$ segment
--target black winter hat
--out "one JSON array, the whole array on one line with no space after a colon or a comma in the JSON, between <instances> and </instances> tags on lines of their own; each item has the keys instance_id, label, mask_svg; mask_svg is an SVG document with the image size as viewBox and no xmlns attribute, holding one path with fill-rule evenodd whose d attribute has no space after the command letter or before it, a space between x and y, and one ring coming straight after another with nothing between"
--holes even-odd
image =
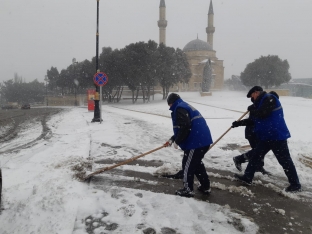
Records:
<instances>
[{"instance_id":1,"label":"black winter hat","mask_svg":"<svg viewBox=\"0 0 312 234\"><path fill-rule=\"evenodd\" d=\"M180 99L180 96L179 95L175 93L172 93L168 96L167 101L168 105L173 104L176 100Z\"/></svg>"},{"instance_id":2,"label":"black winter hat","mask_svg":"<svg viewBox=\"0 0 312 234\"><path fill-rule=\"evenodd\" d=\"M256 91L263 91L263 88L259 86L254 86L254 87L250 89L247 95L247 98L250 98L252 93Z\"/></svg>"}]
</instances>

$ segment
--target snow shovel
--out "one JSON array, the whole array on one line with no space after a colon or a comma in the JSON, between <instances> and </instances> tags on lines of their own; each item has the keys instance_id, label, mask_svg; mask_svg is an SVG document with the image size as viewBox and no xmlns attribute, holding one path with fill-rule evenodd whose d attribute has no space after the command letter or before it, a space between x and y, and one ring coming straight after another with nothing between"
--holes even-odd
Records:
<instances>
[{"instance_id":1,"label":"snow shovel","mask_svg":"<svg viewBox=\"0 0 312 234\"><path fill-rule=\"evenodd\" d=\"M220 136L210 147L209 150L217 143L220 139L230 131L232 127L230 127L227 131ZM240 121L249 111L247 111L236 121Z\"/></svg>"},{"instance_id":2,"label":"snow shovel","mask_svg":"<svg viewBox=\"0 0 312 234\"><path fill-rule=\"evenodd\" d=\"M137 156L133 157L129 159L119 163L112 166L107 167L98 169L98 170L88 175L83 179L86 180L97 174L99 174L103 172L107 171L120 166L131 162L137 160L137 159L154 152L163 148L167 146L163 145L162 146Z\"/></svg>"}]
</instances>

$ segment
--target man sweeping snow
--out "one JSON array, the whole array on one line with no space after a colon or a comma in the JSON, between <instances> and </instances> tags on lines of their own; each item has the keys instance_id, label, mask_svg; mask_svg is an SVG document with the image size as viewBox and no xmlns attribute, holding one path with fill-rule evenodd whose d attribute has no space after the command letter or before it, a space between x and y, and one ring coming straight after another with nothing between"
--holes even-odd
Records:
<instances>
[{"instance_id":1,"label":"man sweeping snow","mask_svg":"<svg viewBox=\"0 0 312 234\"><path fill-rule=\"evenodd\" d=\"M208 195L211 191L209 178L202 160L213 141L211 135L209 128L205 120L200 113L200 112L190 105L182 100L179 95L175 93L171 93L167 98L167 102L170 107L174 134L166 144L169 147L172 143L176 149L181 148L184 152L182 163L183 177L183 183L184 187L181 189L176 191L176 195L187 197L193 197L194 195L193 187L195 174L200 183L198 190Z\"/></svg>"}]
</instances>

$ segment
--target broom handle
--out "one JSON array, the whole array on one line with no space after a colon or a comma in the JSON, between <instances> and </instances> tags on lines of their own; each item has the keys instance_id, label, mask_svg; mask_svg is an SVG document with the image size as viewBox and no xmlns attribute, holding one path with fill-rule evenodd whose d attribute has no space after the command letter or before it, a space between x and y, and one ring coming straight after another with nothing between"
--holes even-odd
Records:
<instances>
[{"instance_id":1,"label":"broom handle","mask_svg":"<svg viewBox=\"0 0 312 234\"><path fill-rule=\"evenodd\" d=\"M232 127L228 128L230 129L226 129L228 130L220 136L209 148L209 151L220 139L230 131ZM249 111L248 110L236 121L240 121Z\"/></svg>"},{"instance_id":2,"label":"broom handle","mask_svg":"<svg viewBox=\"0 0 312 234\"><path fill-rule=\"evenodd\" d=\"M120 166L126 164L130 163L131 162L136 160L137 159L154 152L163 148L167 146L163 145L157 148L142 154L131 158L127 160L121 162L112 166L107 167L103 168L100 169L88 175L85 179L85 180L96 174L98 174L102 172L107 171Z\"/></svg>"}]
</instances>

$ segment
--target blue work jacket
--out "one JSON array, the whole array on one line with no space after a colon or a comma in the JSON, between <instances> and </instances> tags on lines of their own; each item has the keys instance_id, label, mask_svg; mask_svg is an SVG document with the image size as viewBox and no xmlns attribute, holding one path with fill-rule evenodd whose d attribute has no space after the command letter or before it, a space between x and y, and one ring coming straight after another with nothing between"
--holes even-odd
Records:
<instances>
[{"instance_id":1,"label":"blue work jacket","mask_svg":"<svg viewBox=\"0 0 312 234\"><path fill-rule=\"evenodd\" d=\"M179 147L183 150L187 150L199 148L212 144L212 139L211 135L210 130L205 120L200 113L200 112L190 105L182 100L183 99L179 99L171 106L170 110L172 110L172 114L171 114L173 126L173 131L175 136L176 136L179 130L179 126L177 125L176 116L176 112L177 108L181 108L186 109L188 113L191 121L191 125L190 132L186 139L182 141L179 145Z\"/></svg>"},{"instance_id":2,"label":"blue work jacket","mask_svg":"<svg viewBox=\"0 0 312 234\"><path fill-rule=\"evenodd\" d=\"M258 109L260 108L263 103L264 99L268 97L268 96L272 96L275 98L276 102L276 107L270 114L270 115L264 118L255 118L255 132L260 140L264 141L271 140L285 140L289 138L290 138L290 133L288 129L284 118L283 109L280 102L278 98L273 95L269 94L265 94L262 98L256 107Z\"/></svg>"}]
</instances>

